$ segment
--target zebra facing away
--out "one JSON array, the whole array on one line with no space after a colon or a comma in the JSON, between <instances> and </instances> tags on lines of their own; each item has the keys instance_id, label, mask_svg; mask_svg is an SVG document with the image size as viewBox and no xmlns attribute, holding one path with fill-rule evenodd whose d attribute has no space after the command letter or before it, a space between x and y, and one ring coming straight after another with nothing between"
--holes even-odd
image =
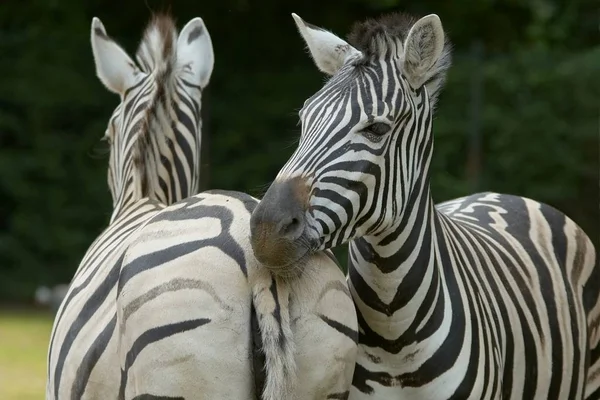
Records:
<instances>
[{"instance_id":1,"label":"zebra facing away","mask_svg":"<svg viewBox=\"0 0 600 400\"><path fill-rule=\"evenodd\" d=\"M208 84L215 60L209 34L201 18L192 19L178 35L172 18L160 14L149 23L137 53L139 68L107 34L99 19L92 20L91 39L97 74L104 85L122 98L111 118L106 135L110 145L108 180L114 208L109 226L88 249L58 310L51 335L48 357L47 399L252 399L262 390L264 400L347 398L355 365L357 333L356 312L342 272L326 253L315 254L293 280L274 276L259 265L252 253L249 238L249 217L257 201L249 196L233 192L204 193L193 197L198 190L202 89Z\"/></svg>"},{"instance_id":2,"label":"zebra facing away","mask_svg":"<svg viewBox=\"0 0 600 400\"><path fill-rule=\"evenodd\" d=\"M492 193L479 193L434 206L430 189L430 164L433 150L432 115L450 63L450 45L436 14L419 19L399 12L356 24L347 42L332 33L306 23L292 14L317 68L331 77L304 105L300 112L302 127L298 147L280 172L251 217L251 240L257 259L279 273L313 251L349 243L349 286L357 308L359 324L359 354L349 399L600 399L600 271L595 248L582 229L562 213L549 206L523 197Z\"/></svg>"},{"instance_id":3,"label":"zebra facing away","mask_svg":"<svg viewBox=\"0 0 600 400\"><path fill-rule=\"evenodd\" d=\"M121 101L110 118L105 137L110 147L108 182L113 201L113 210L109 225L89 247L71 282L67 293L56 315L51 335L48 357L47 399L117 398L121 376L118 366L117 308L115 300L120 263L133 232L153 215L167 205L197 192L199 184L200 114L202 88L208 84L213 68L214 59L211 38L201 18L193 18L178 35L171 17L158 14L148 25L137 53L138 66L115 41L110 38L100 20L94 17L91 26L91 41L97 76L108 89L120 96Z\"/></svg>"}]
</instances>

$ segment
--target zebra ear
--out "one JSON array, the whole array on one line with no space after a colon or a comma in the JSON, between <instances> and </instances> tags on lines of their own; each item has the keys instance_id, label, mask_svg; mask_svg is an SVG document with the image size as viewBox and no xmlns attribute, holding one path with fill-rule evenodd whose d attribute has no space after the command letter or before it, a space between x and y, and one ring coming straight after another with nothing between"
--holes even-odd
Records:
<instances>
[{"instance_id":1,"label":"zebra ear","mask_svg":"<svg viewBox=\"0 0 600 400\"><path fill-rule=\"evenodd\" d=\"M102 23L98 18L94 17L91 26L91 41L97 76L107 89L118 94L123 94L127 88L131 87L136 82L136 75L140 72L135 64L123 49L107 35L106 31Z\"/></svg>"},{"instance_id":2,"label":"zebra ear","mask_svg":"<svg viewBox=\"0 0 600 400\"><path fill-rule=\"evenodd\" d=\"M314 61L319 70L329 75L335 74L342 66L346 60L353 57L362 56L362 53L334 34L321 28L315 26L304 22L297 14L292 13L295 22L300 33L303 38Z\"/></svg>"},{"instance_id":3,"label":"zebra ear","mask_svg":"<svg viewBox=\"0 0 600 400\"><path fill-rule=\"evenodd\" d=\"M433 75L437 72L434 67L440 58L444 49L445 37L441 22L438 16L433 13L422 18L415 23L410 30L405 41L404 50L403 70L405 75L412 87L416 89L420 87Z\"/></svg>"},{"instance_id":4,"label":"zebra ear","mask_svg":"<svg viewBox=\"0 0 600 400\"><path fill-rule=\"evenodd\" d=\"M211 38L202 19L198 17L188 22L182 30L179 36L177 46L177 61L179 66L192 73L196 83L203 87L208 84L213 71L214 61L214 56Z\"/></svg>"}]
</instances>

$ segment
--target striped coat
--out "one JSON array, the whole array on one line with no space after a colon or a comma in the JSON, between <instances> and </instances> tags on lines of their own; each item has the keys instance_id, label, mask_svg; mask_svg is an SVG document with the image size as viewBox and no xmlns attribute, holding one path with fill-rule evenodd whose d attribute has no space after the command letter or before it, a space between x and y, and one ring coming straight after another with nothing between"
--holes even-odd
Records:
<instances>
[{"instance_id":1,"label":"striped coat","mask_svg":"<svg viewBox=\"0 0 600 400\"><path fill-rule=\"evenodd\" d=\"M104 139L109 142L110 150L108 181L113 200L113 210L109 225L89 247L72 280L66 296L57 313L52 330L48 356L47 399L118 398L121 375L117 367L119 340L117 333L116 286L124 253L133 233L165 206L197 192L199 180L201 90L209 83L214 58L210 37L201 18L195 18L186 25L179 36L170 17L159 15L149 23L137 53L137 65L107 33L99 18L92 19L91 40L98 78L109 90L120 95L121 100L110 119Z\"/></svg>"},{"instance_id":2,"label":"striped coat","mask_svg":"<svg viewBox=\"0 0 600 400\"><path fill-rule=\"evenodd\" d=\"M263 400L295 399L347 398L357 350L356 312L343 276L330 254L316 254L303 262L301 276L276 277L255 260L249 241L249 218L258 200L236 192L205 193L189 197L197 192L200 139L200 95L212 72L213 54L207 30L199 17L189 22L178 37L171 18L159 15L149 24L137 55L139 69L106 33L99 19L92 22L92 43L98 76L107 88L121 95L122 101L111 118L106 137L110 144L109 183L115 207L109 226L89 248L76 273L54 323L48 359L47 399L165 398L178 399L255 399L262 393Z\"/></svg>"},{"instance_id":3,"label":"striped coat","mask_svg":"<svg viewBox=\"0 0 600 400\"><path fill-rule=\"evenodd\" d=\"M495 193L478 193L435 206L430 189L430 166L433 153L433 112L450 63L450 48L439 18L432 14L419 19L406 14L396 13L356 24L347 41L325 30L306 23L295 14L294 19L318 68L331 77L320 90L307 100L300 112L302 131L298 148L281 170L251 217L252 243L259 260L278 270L288 268L271 254L285 251L288 259L301 259L311 252L349 243L348 279L359 320L359 351L350 399L600 399L600 271L596 250L583 230L559 210L527 198Z\"/></svg>"}]
</instances>

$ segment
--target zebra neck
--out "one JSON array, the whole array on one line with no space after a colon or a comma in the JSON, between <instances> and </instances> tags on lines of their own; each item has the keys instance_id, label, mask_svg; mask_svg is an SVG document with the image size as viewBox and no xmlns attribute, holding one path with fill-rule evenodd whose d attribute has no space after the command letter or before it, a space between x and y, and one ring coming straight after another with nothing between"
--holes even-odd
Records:
<instances>
[{"instance_id":1,"label":"zebra neck","mask_svg":"<svg viewBox=\"0 0 600 400\"><path fill-rule=\"evenodd\" d=\"M140 170L142 195L168 205L196 194L199 189L199 166L201 131L191 126L184 129L178 130L171 128L177 124L171 121L163 121L162 134L168 136L166 143L151 151L145 151L145 161ZM182 131L188 132L186 135Z\"/></svg>"},{"instance_id":2,"label":"zebra neck","mask_svg":"<svg viewBox=\"0 0 600 400\"><path fill-rule=\"evenodd\" d=\"M406 342L402 339L419 337L420 331L441 325L445 309L450 304L444 301L445 289L439 253L440 216L434 206L429 190L425 189L394 227L376 236L366 236L356 240L350 244L349 264L349 281L357 307L361 332L361 345L372 342L375 347L384 338L393 342L392 348ZM388 351L394 354L400 348Z\"/></svg>"},{"instance_id":3,"label":"zebra neck","mask_svg":"<svg viewBox=\"0 0 600 400\"><path fill-rule=\"evenodd\" d=\"M127 211L141 200L148 199L148 196L143 196L142 187L142 178L131 167L126 169L129 172L125 175L128 177L124 180L125 184L121 187L113 204L113 210L110 221L110 225L123 215L127 215Z\"/></svg>"}]
</instances>

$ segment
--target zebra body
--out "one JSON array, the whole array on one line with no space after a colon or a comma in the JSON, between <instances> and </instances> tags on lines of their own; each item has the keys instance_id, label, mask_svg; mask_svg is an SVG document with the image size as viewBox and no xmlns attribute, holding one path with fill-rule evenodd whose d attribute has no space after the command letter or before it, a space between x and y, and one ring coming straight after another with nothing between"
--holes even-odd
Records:
<instances>
[{"instance_id":1,"label":"zebra body","mask_svg":"<svg viewBox=\"0 0 600 400\"><path fill-rule=\"evenodd\" d=\"M356 314L344 276L330 254L319 253L307 260L301 276L289 281L274 278L254 257L249 240L250 214L259 201L244 193L221 191L208 191L178 202L157 213L136 234L124 257L117 290L117 324L121 350L120 354L122 398L131 399L150 395L182 399L252 399L266 385L264 399L334 399L347 398L352 379L357 349ZM261 365L253 366L256 359L261 357L250 332L253 302L256 308L258 325L270 324L280 341L275 348L281 352L290 346L296 371L292 384L284 388L271 387L261 379ZM275 385L290 379L280 376ZM269 369L269 353L264 363Z\"/></svg>"},{"instance_id":2,"label":"zebra body","mask_svg":"<svg viewBox=\"0 0 600 400\"><path fill-rule=\"evenodd\" d=\"M581 399L585 393L588 346L598 342L598 334L595 321L585 313L595 305L586 302L585 283L594 278L594 250L590 241L575 223L553 208L529 199L493 193L481 193L433 207L430 198L414 212L425 215L429 223L413 228L403 244L386 236L372 242L369 238L357 239L350 244L351 268L349 282L358 309L361 331L359 363L354 378L355 398L560 399ZM418 237L430 233L434 239L428 243ZM384 247L379 244L386 239L392 242Z\"/></svg>"},{"instance_id":3,"label":"zebra body","mask_svg":"<svg viewBox=\"0 0 600 400\"><path fill-rule=\"evenodd\" d=\"M201 91L208 83L212 72L214 56L210 37L201 18L195 18L184 27L179 38L171 17L159 15L149 23L137 53L138 66L115 41L108 36L100 20L94 17L91 28L91 41L98 78L109 90L120 95L121 100L110 119L105 137L110 147L108 182L113 200L113 210L109 225L89 247L74 276L54 321L48 354L47 399L102 399L118 397L121 375L119 370L116 296L122 258L134 232L152 216L167 205L197 192L199 181Z\"/></svg>"},{"instance_id":4,"label":"zebra body","mask_svg":"<svg viewBox=\"0 0 600 400\"><path fill-rule=\"evenodd\" d=\"M494 193L479 193L435 206L430 190L430 165L433 149L432 114L450 62L450 50L438 16L431 15L418 19L405 14L392 14L357 24L347 41L293 16L318 68L332 77L322 89L306 101L300 113L302 132L298 148L276 178L251 218L252 244L259 260L272 268L282 268L272 256L273 248L285 249L289 260L303 259L309 252L349 243L348 283L357 308L359 327L359 354L349 399L600 399L600 271L595 248L580 227L558 210L526 198ZM280 193L295 193L283 203Z\"/></svg>"}]
</instances>

